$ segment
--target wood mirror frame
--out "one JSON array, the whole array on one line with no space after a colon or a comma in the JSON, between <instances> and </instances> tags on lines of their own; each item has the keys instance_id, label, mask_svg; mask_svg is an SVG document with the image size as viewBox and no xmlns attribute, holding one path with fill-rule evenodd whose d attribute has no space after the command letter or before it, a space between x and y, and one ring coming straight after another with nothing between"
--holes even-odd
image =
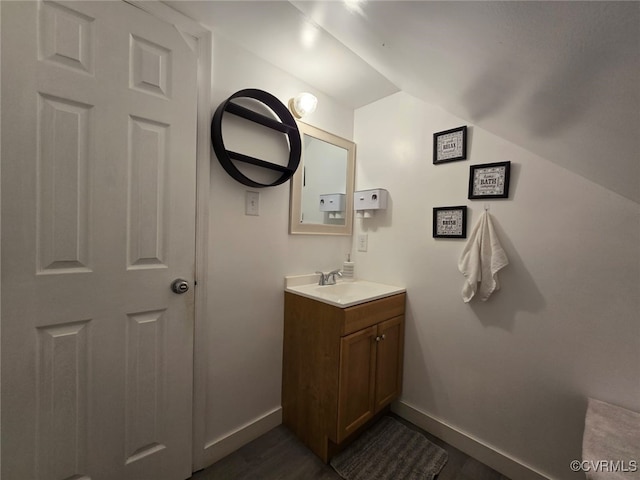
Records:
<instances>
[{"instance_id":1,"label":"wood mirror frame","mask_svg":"<svg viewBox=\"0 0 640 480\"><path fill-rule=\"evenodd\" d=\"M353 205L356 146L354 142L301 122L297 122L300 133L302 145L302 153L300 165L291 180L289 234L297 234L340 235L351 235L353 230ZM305 223L301 222L302 214L303 185L305 173L305 135L309 136L338 147L345 149L347 153L345 173L345 203L344 224L340 225L320 223Z\"/></svg>"}]
</instances>

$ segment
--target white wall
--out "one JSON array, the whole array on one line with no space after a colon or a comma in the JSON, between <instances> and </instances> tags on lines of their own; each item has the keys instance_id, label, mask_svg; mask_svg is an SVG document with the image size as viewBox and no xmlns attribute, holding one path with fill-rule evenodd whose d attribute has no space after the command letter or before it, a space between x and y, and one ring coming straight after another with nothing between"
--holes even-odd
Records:
<instances>
[{"instance_id":1,"label":"white wall","mask_svg":"<svg viewBox=\"0 0 640 480\"><path fill-rule=\"evenodd\" d=\"M469 126L469 161L432 165L432 133L467 123L402 92L360 109L355 113L295 78L219 36L214 37L212 109L238 89L261 88L285 101L304 89L319 96L319 109L306 122L357 142L357 189L380 187L390 190L390 208L372 219L356 221L356 232L369 233L369 252L360 254L352 244L359 277L407 286L408 305L403 402L552 478L580 478L569 473L569 461L580 457L582 429L587 395L640 411L640 303L640 209L638 205L483 130ZM283 275L337 268L352 245L351 237L288 236L289 184L260 190L260 217L244 216L245 187L227 176L212 153L210 201L205 377L205 444L215 449L244 427L280 408ZM463 278L455 266L464 241L431 238L432 207L468 204L470 231L487 202L511 263L500 275L503 288L484 304L463 304L460 294ZM467 201L469 165L508 160L512 162L511 195L508 200Z\"/></svg>"},{"instance_id":2,"label":"white wall","mask_svg":"<svg viewBox=\"0 0 640 480\"><path fill-rule=\"evenodd\" d=\"M354 137L358 147L356 188L383 187L390 191L390 207L371 220L357 220L354 233L368 232L368 252L353 255L359 277L407 286L408 295L403 402L461 431L552 478L584 478L570 472L569 461L580 458L584 416L588 395L640 412L640 206L481 129L470 126L468 160L437 165L432 164L432 133L467 124L462 120L406 94L401 92L355 111ZM468 231L474 226L487 202L511 264L500 273L502 289L485 303L464 304L461 299L462 278L456 263L465 240L432 239L432 207L466 204L469 208ZM510 199L489 201L467 200L469 165L508 160L512 162Z\"/></svg>"},{"instance_id":3,"label":"white wall","mask_svg":"<svg viewBox=\"0 0 640 480\"><path fill-rule=\"evenodd\" d=\"M351 246L351 236L288 235L289 203L289 182L277 187L260 189L260 216L245 216L244 211L246 190L257 191L233 180L222 168L212 151L210 185L207 290L206 354L205 393L205 444L214 449L238 429L280 408L281 394L283 303L284 275L334 269L340 266ZM314 93L319 99L317 111L305 119L308 123L351 140L353 131L353 110L341 106L325 95L219 36L214 36L212 109L232 94L244 88L258 88L273 94L286 104L289 98L302 91ZM216 458L217 454L208 455L209 460ZM254 137L247 135L248 143Z\"/></svg>"}]
</instances>

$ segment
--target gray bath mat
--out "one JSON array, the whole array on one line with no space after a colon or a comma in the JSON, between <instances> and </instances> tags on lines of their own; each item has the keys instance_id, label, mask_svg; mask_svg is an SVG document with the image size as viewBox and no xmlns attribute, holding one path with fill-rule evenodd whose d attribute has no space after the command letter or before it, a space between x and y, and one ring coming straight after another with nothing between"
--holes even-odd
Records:
<instances>
[{"instance_id":1,"label":"gray bath mat","mask_svg":"<svg viewBox=\"0 0 640 480\"><path fill-rule=\"evenodd\" d=\"M429 441L420 433L410 429L391 417L385 416L375 424L345 450L333 458L330 463L339 475L347 480L432 480L440 471L447 461L448 456L446 451Z\"/></svg>"}]
</instances>

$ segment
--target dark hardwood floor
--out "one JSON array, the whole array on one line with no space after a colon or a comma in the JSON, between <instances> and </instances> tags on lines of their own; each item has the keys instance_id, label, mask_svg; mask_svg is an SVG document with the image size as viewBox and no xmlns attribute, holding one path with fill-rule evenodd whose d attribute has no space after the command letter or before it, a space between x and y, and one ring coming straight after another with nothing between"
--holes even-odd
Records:
<instances>
[{"instance_id":1,"label":"dark hardwood floor","mask_svg":"<svg viewBox=\"0 0 640 480\"><path fill-rule=\"evenodd\" d=\"M281 425L248 444L206 469L195 473L190 480L339 480L342 479L329 465L325 464L299 441L287 428ZM394 415L394 417L409 427L422 433L431 441L448 451L448 460L436 480L510 480L504 476L419 428Z\"/></svg>"}]
</instances>

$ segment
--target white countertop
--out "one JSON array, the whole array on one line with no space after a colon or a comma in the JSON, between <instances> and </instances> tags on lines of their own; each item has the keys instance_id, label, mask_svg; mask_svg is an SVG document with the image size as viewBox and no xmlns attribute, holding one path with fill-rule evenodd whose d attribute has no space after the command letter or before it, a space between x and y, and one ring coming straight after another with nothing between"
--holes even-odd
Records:
<instances>
[{"instance_id":1,"label":"white countertop","mask_svg":"<svg viewBox=\"0 0 640 480\"><path fill-rule=\"evenodd\" d=\"M395 286L362 280L342 280L333 285L318 285L318 274L311 275L289 276L285 278L285 291L323 302L341 308L345 308L407 291L404 287Z\"/></svg>"}]
</instances>

